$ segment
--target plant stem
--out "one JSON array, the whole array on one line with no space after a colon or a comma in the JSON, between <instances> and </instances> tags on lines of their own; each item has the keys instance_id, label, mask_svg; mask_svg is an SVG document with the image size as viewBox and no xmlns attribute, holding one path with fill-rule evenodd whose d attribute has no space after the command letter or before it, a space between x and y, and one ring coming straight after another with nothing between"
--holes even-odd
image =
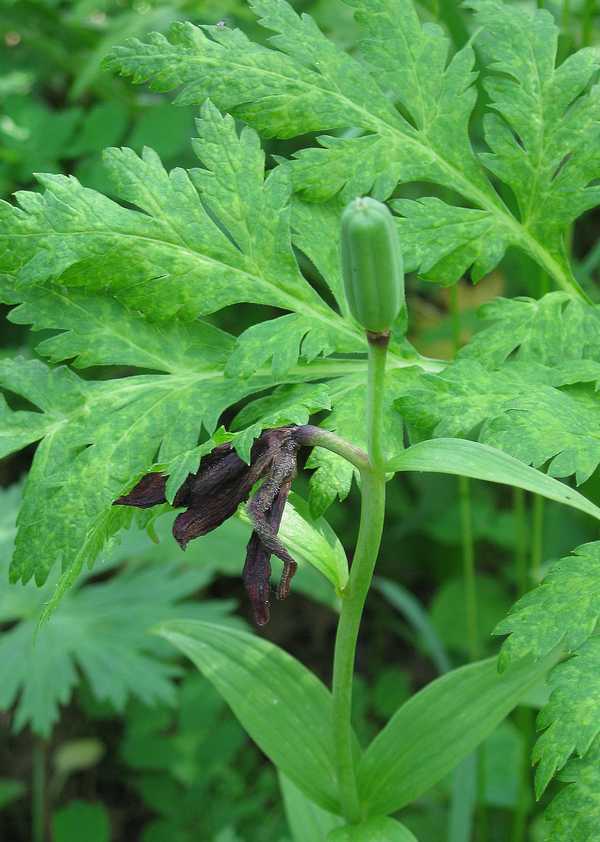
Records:
<instances>
[{"instance_id":1,"label":"plant stem","mask_svg":"<svg viewBox=\"0 0 600 842\"><path fill-rule=\"evenodd\" d=\"M596 9L596 4L597 0L585 0L583 12L582 31L582 47L588 47L592 44L593 36L593 20Z\"/></svg>"},{"instance_id":2,"label":"plant stem","mask_svg":"<svg viewBox=\"0 0 600 842\"><path fill-rule=\"evenodd\" d=\"M514 815L511 837L511 842L524 842L526 838L528 819L530 808L531 769L528 760L530 753L534 725L531 713L527 708L520 707L515 714L516 723L522 735L525 747L523 765L520 772L518 800ZM531 568L528 570L527 547L527 522L525 500L525 492L521 489L514 489L515 537L515 576L519 598L530 589L530 575L533 571L534 565L533 559L537 552L536 547L535 524L533 528L531 555ZM536 519L535 507L542 498L536 495L533 501L534 510L533 514L534 524Z\"/></svg>"},{"instance_id":3,"label":"plant stem","mask_svg":"<svg viewBox=\"0 0 600 842\"><path fill-rule=\"evenodd\" d=\"M463 571L466 599L466 612L468 635L469 661L476 661L479 657L478 626L478 613L476 579L474 544L473 540L470 489L470 482L468 478L460 476L458 480L461 528Z\"/></svg>"},{"instance_id":4,"label":"plant stem","mask_svg":"<svg viewBox=\"0 0 600 842\"><path fill-rule=\"evenodd\" d=\"M32 754L32 834L32 842L44 842L45 834L46 792L46 745L42 740L36 739L33 745Z\"/></svg>"},{"instance_id":5,"label":"plant stem","mask_svg":"<svg viewBox=\"0 0 600 842\"><path fill-rule=\"evenodd\" d=\"M539 495L535 495L533 499L532 522L531 559L531 578L536 584L540 582L542 577L543 542L544 534L544 498Z\"/></svg>"},{"instance_id":6,"label":"plant stem","mask_svg":"<svg viewBox=\"0 0 600 842\"><path fill-rule=\"evenodd\" d=\"M469 478L460 476L458 480L460 521L461 525L461 541L465 595L468 642L469 656L471 662L479 658L478 630L478 614L474 543L473 538L472 519ZM450 309L452 321L452 331L455 356L458 352L461 345L461 315L458 296L458 285L456 284L450 288Z\"/></svg>"},{"instance_id":7,"label":"plant stem","mask_svg":"<svg viewBox=\"0 0 600 842\"><path fill-rule=\"evenodd\" d=\"M562 12L561 19L561 26L565 35L567 36L570 35L570 0L563 0Z\"/></svg>"},{"instance_id":8,"label":"plant stem","mask_svg":"<svg viewBox=\"0 0 600 842\"><path fill-rule=\"evenodd\" d=\"M385 458L382 441L382 427L385 386L385 378L387 347L387 341L383 342L370 340L369 345L368 376L367 414L368 456L372 471L384 474Z\"/></svg>"},{"instance_id":9,"label":"plant stem","mask_svg":"<svg viewBox=\"0 0 600 842\"><path fill-rule=\"evenodd\" d=\"M382 536L385 510L385 463L382 444L382 418L385 378L386 346L370 342L369 351L367 422L369 449L369 466L361 471L361 512L359 534L348 583L342 594L342 606L336 637L333 672L333 729L340 799L345 818L350 823L360 823L362 813L357 784L354 753L354 740L351 721L352 709L352 691L356 646L363 609L370 586Z\"/></svg>"},{"instance_id":10,"label":"plant stem","mask_svg":"<svg viewBox=\"0 0 600 842\"><path fill-rule=\"evenodd\" d=\"M346 440L330 431L311 425L304 425L296 429L296 437L299 444L303 446L312 447L319 446L343 457L361 472L369 469L369 459L366 453Z\"/></svg>"},{"instance_id":11,"label":"plant stem","mask_svg":"<svg viewBox=\"0 0 600 842\"><path fill-rule=\"evenodd\" d=\"M529 573L527 561L527 529L525 499L525 493L523 489L513 488L513 495L514 511L516 524L515 535L515 578L519 597L523 595L529 588Z\"/></svg>"}]
</instances>

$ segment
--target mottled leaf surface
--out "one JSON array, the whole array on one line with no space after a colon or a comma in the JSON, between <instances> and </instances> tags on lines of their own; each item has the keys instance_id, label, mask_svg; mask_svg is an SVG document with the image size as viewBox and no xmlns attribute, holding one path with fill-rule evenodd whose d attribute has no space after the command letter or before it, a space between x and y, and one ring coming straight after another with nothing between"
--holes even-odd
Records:
<instances>
[{"instance_id":1,"label":"mottled leaf surface","mask_svg":"<svg viewBox=\"0 0 600 842\"><path fill-rule=\"evenodd\" d=\"M598 202L598 189L592 185L598 174L598 89L591 85L600 62L594 49L581 50L557 67L558 30L549 11L516 9L497 0L474 0L476 40L450 56L450 42L440 27L419 20L412 0L348 0L365 35L355 58L333 45L307 15L298 16L284 0L253 0L251 5L263 26L273 33L268 46L257 45L236 29L175 24L168 38L155 33L144 42L133 39L113 51L107 66L159 90L179 89L179 103L202 103L208 98L268 136L287 138L319 131L350 130L343 134L318 137L319 146L300 151L289 164L295 189L312 200L324 201L343 191L344 198L370 192L385 200L400 182L430 182L451 190L462 199L456 207L434 199L399 203L400 228L409 245L409 265L433 280L451 284L472 266L475 280L493 269L509 245L523 249L566 289L577 289L562 242L566 225ZM480 67L490 101L484 130L488 151L477 153L470 142L469 125L477 97L474 81ZM489 172L514 191L518 208L513 214L490 182ZM438 232L445 245L432 248Z\"/></svg>"},{"instance_id":2,"label":"mottled leaf surface","mask_svg":"<svg viewBox=\"0 0 600 842\"><path fill-rule=\"evenodd\" d=\"M506 451L522 461L539 468L546 466L549 474L556 477L575 476L578 484L588 479L600 464L600 405L597 389L600 378L600 311L561 293L551 293L538 302L530 299L498 300L483 307L483 317L492 321L491 326L484 329L460 352L456 361L438 374L427 374L396 401L399 411L420 430L435 436L477 436L480 441Z\"/></svg>"},{"instance_id":3,"label":"mottled leaf surface","mask_svg":"<svg viewBox=\"0 0 600 842\"><path fill-rule=\"evenodd\" d=\"M31 583L22 587L9 585L7 579L8 566L16 532L16 520L22 489L14 487L0 492L0 620L11 625L0 636L0 708L6 711L14 706L14 729L19 730L28 724L37 734L48 736L59 716L61 705L68 703L83 673L96 699L109 702L118 710L122 710L129 698L135 697L147 704L175 703L175 689L173 680L180 672L147 632L156 622L187 616L226 621L233 603L191 601L190 597L210 580L212 570L165 563L164 551L157 564L146 557L144 565L121 569L110 579L101 583L85 582L68 594L42 632L36 636L36 629L42 607L52 594L53 580L40 590ZM147 540L130 552L126 546L105 565L105 572L122 560L142 556L149 546ZM178 551L173 547L172 559Z\"/></svg>"},{"instance_id":4,"label":"mottled leaf surface","mask_svg":"<svg viewBox=\"0 0 600 842\"><path fill-rule=\"evenodd\" d=\"M547 817L554 829L553 840L593 839L583 833L596 813L593 800L583 810L583 803L588 800L589 786L595 778L590 773L597 761L597 738L600 731L600 688L598 677L600 662L600 640L594 633L600 614L600 542L580 546L572 555L555 563L541 584L518 601L509 614L496 628L495 633L509 636L503 645L499 662L503 668L528 656L541 659L554 650L563 652L569 657L553 668L548 679L552 695L538 717L538 727L542 732L534 748L533 759L537 763L536 788L539 797L543 793L553 776L560 772L560 778L575 782L558 795L548 810ZM581 798L581 835L567 836L565 821L568 811ZM574 755L584 760L569 760Z\"/></svg>"}]
</instances>

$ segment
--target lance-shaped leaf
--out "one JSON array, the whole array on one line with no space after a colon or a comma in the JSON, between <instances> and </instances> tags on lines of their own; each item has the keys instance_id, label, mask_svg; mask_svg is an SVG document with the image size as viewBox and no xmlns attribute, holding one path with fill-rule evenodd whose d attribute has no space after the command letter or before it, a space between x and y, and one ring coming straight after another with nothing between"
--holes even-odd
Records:
<instances>
[{"instance_id":1,"label":"lance-shaped leaf","mask_svg":"<svg viewBox=\"0 0 600 842\"><path fill-rule=\"evenodd\" d=\"M348 826L334 830L327 837L326 842L417 842L416 838L408 829L392 818L386 817L378 817L354 826Z\"/></svg>"},{"instance_id":2,"label":"lance-shaped leaf","mask_svg":"<svg viewBox=\"0 0 600 842\"><path fill-rule=\"evenodd\" d=\"M460 439L440 438L415 444L386 464L387 471L420 471L450 474L499 483L521 488L584 512L600 520L600 508L563 483L536 470L500 450L475 442Z\"/></svg>"},{"instance_id":3,"label":"lance-shaped leaf","mask_svg":"<svg viewBox=\"0 0 600 842\"><path fill-rule=\"evenodd\" d=\"M339 811L332 731L332 705L330 693L319 680L300 663L272 643L246 633L210 623L178 621L162 624L158 632L190 658L221 694L250 736L281 771L313 801L333 814Z\"/></svg>"},{"instance_id":4,"label":"lance-shaped leaf","mask_svg":"<svg viewBox=\"0 0 600 842\"><path fill-rule=\"evenodd\" d=\"M340 827L344 820L340 817L324 810L311 800L283 774L279 773L279 780L284 802L286 815L294 842L313 842L317 839L325 838L330 830Z\"/></svg>"},{"instance_id":5,"label":"lance-shaped leaf","mask_svg":"<svg viewBox=\"0 0 600 842\"><path fill-rule=\"evenodd\" d=\"M496 658L458 668L434 681L403 705L365 751L359 767L359 788L362 800L372 815L391 813L412 802L438 782L487 737L516 705L525 692L537 683L551 665L551 660L534 664L530 661L519 665L502 675L498 674Z\"/></svg>"}]
</instances>

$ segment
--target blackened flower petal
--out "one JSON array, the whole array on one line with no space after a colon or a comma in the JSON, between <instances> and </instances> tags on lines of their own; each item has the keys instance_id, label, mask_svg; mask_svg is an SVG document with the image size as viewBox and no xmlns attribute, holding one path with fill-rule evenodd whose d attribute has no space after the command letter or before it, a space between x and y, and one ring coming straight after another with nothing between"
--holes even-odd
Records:
<instances>
[{"instance_id":1,"label":"blackened flower petal","mask_svg":"<svg viewBox=\"0 0 600 842\"><path fill-rule=\"evenodd\" d=\"M220 489L218 493L193 496L192 503L188 509L177 516L173 525L173 536L184 550L189 541L213 531L235 513L239 505L247 496L251 487L247 489L245 483L237 482Z\"/></svg>"},{"instance_id":2,"label":"blackened flower petal","mask_svg":"<svg viewBox=\"0 0 600 842\"><path fill-rule=\"evenodd\" d=\"M257 535L253 532L247 547L247 554L242 576L246 591L251 603L254 619L257 625L261 626L267 624L270 618L270 577L271 571L270 560L271 554L264 546Z\"/></svg>"},{"instance_id":3,"label":"blackened flower petal","mask_svg":"<svg viewBox=\"0 0 600 842\"><path fill-rule=\"evenodd\" d=\"M113 505L121 505L142 508L149 508L162 503L166 502L165 492L167 477L159 473L150 473L142 478L127 495L122 496L115 501Z\"/></svg>"}]
</instances>

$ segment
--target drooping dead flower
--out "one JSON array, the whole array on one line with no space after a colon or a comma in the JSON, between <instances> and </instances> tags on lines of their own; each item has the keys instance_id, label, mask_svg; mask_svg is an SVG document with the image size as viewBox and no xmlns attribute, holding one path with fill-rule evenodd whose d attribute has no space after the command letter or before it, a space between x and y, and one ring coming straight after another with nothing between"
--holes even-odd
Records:
<instances>
[{"instance_id":1,"label":"drooping dead flower","mask_svg":"<svg viewBox=\"0 0 600 842\"><path fill-rule=\"evenodd\" d=\"M279 599L287 598L297 565L277 536L296 468L299 443L294 426L264 431L254 443L249 466L241 459L230 444L219 445L202 459L197 473L189 475L176 494L173 505L187 509L176 517L173 527L174 537L184 550L190 541L215 529L235 513L239 505L247 500L257 482L264 480L248 504L248 511L253 527L243 571L243 581L251 602L256 623L261 626L268 622L270 614L270 557L275 555L282 560L284 566L277 594ZM167 477L159 473L152 473L143 477L129 493L116 500L114 504L146 508L166 502L165 492Z\"/></svg>"}]
</instances>

